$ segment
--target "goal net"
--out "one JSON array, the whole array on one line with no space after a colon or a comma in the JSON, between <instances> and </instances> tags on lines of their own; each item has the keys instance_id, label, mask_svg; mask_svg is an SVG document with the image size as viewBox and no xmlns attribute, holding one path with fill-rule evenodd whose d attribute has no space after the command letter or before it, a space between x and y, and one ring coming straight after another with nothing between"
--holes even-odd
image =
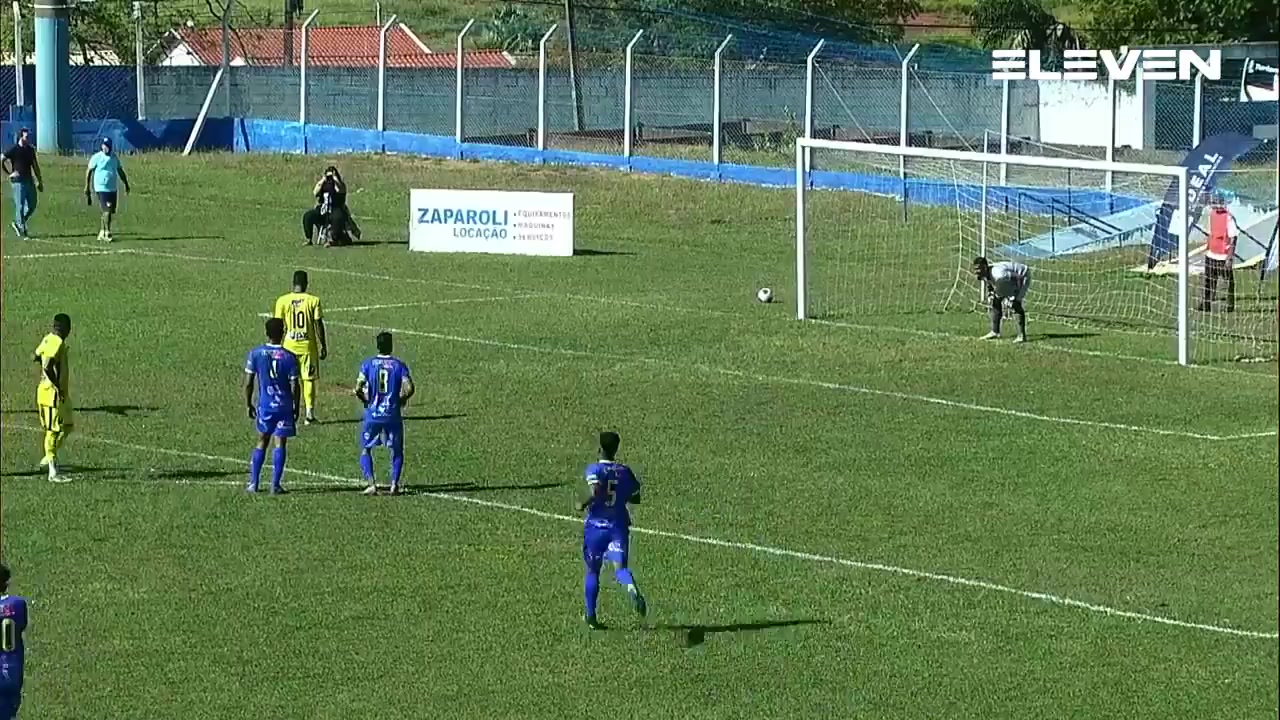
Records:
<instances>
[{"instance_id":1,"label":"goal net","mask_svg":"<svg viewBox=\"0 0 1280 720\"><path fill-rule=\"evenodd\" d=\"M1022 263L1030 268L1031 284L1025 301L1030 339L1047 339L1105 352L1175 359L1184 364L1273 358L1277 351L1276 208L1239 202L1229 206L1242 231L1239 248L1250 257L1235 257L1229 278L1211 263L1205 272L1206 212L1199 212L1205 198L1183 167L982 153L801 138L797 143L797 315L802 319L860 327L979 337L987 332L985 289L971 271L974 258Z\"/></svg>"}]
</instances>

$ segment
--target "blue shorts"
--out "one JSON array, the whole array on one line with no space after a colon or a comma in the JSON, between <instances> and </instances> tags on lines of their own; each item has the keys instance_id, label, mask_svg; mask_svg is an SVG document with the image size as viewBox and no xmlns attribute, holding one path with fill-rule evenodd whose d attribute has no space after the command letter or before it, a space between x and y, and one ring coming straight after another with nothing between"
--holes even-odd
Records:
<instances>
[{"instance_id":1,"label":"blue shorts","mask_svg":"<svg viewBox=\"0 0 1280 720\"><path fill-rule=\"evenodd\" d=\"M367 450L383 445L398 453L403 449L403 422L399 419L393 420L364 420L359 440L361 447Z\"/></svg>"},{"instance_id":2,"label":"blue shorts","mask_svg":"<svg viewBox=\"0 0 1280 720\"><path fill-rule=\"evenodd\" d=\"M117 205L118 194L116 191L104 192L96 192L100 207L105 212L115 212Z\"/></svg>"},{"instance_id":3,"label":"blue shorts","mask_svg":"<svg viewBox=\"0 0 1280 720\"><path fill-rule=\"evenodd\" d=\"M261 434L270 434L276 437L292 437L296 435L296 423L291 410L281 411L264 411L259 409L257 417L257 431Z\"/></svg>"},{"instance_id":4,"label":"blue shorts","mask_svg":"<svg viewBox=\"0 0 1280 720\"><path fill-rule=\"evenodd\" d=\"M17 715L21 702L21 688L6 688L0 690L0 720L13 720Z\"/></svg>"},{"instance_id":5,"label":"blue shorts","mask_svg":"<svg viewBox=\"0 0 1280 720\"><path fill-rule=\"evenodd\" d=\"M588 524L584 526L583 537L583 560L589 567L598 568L605 559L622 567L626 567L629 542L629 528L624 526L601 527Z\"/></svg>"}]
</instances>

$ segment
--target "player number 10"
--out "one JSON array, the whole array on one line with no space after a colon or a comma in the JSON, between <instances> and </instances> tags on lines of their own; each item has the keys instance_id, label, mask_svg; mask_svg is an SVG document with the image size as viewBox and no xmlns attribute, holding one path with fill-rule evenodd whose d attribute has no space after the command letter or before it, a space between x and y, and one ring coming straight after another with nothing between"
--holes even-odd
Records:
<instances>
[{"instance_id":1,"label":"player number 10","mask_svg":"<svg viewBox=\"0 0 1280 720\"><path fill-rule=\"evenodd\" d=\"M7 653L13 652L17 646L17 626L15 621L11 618L4 618L0 623L0 652Z\"/></svg>"}]
</instances>

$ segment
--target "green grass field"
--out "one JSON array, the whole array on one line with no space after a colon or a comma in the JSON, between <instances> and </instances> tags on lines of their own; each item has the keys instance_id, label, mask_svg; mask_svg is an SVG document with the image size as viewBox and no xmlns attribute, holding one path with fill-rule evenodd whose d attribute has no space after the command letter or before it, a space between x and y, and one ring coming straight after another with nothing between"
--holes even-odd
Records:
<instances>
[{"instance_id":1,"label":"green grass field","mask_svg":"<svg viewBox=\"0 0 1280 720\"><path fill-rule=\"evenodd\" d=\"M860 318L860 329L792 320L792 192L601 172L375 157L339 157L369 245L333 250L301 247L297 221L323 157L146 155L125 160L134 183L111 246L94 242L97 218L78 193L83 161L47 159L48 190L31 228L40 241L4 237L2 379L3 560L14 569L12 591L32 598L24 718L567 718L599 713L658 718L1275 718L1278 709L1277 384L1275 370L1171 366L1167 339L1077 331L1033 319L1031 344L978 344L986 319L975 313ZM239 400L243 353L262 340L260 315L302 267L327 307L331 352L322 374L321 425L303 429L290 448L290 497L247 496L240 491L253 434ZM404 246L408 187L574 190L579 247L593 251L570 259L410 255ZM646 504L637 510L632 565L652 607L647 623L629 616L622 593L605 584L601 617L612 629L592 634L581 626L580 530L571 508L598 430L621 431L624 457L646 478ZM354 374L379 328L392 328L421 388L408 414L407 498L359 496ZM77 427L60 456L74 483L54 486L42 477L30 353L56 311L73 315L71 368ZM783 302L760 306L752 295L763 284L777 288Z\"/></svg>"}]
</instances>

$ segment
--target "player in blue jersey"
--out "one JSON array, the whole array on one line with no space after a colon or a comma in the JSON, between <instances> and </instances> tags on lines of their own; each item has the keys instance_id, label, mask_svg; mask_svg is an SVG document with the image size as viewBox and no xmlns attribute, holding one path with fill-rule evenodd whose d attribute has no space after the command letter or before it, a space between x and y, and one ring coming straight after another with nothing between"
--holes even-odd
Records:
<instances>
[{"instance_id":1,"label":"player in blue jersey","mask_svg":"<svg viewBox=\"0 0 1280 720\"><path fill-rule=\"evenodd\" d=\"M244 394L248 416L256 421L258 442L251 455L249 479L246 491L256 493L267 449L274 435L275 445L272 457L273 463L271 489L272 495L286 492L281 483L286 461L287 438L295 436L300 405L299 368L297 357L282 346L285 330L284 321L277 317L266 320L265 327L268 342L251 350L246 360ZM253 401L255 386L257 390L257 402Z\"/></svg>"},{"instance_id":2,"label":"player in blue jersey","mask_svg":"<svg viewBox=\"0 0 1280 720\"><path fill-rule=\"evenodd\" d=\"M363 494L374 495L378 493L374 472L372 449L380 445L387 445L391 458L391 473L390 494L395 495L400 492L400 482L403 466L403 430L402 409L416 391L408 366L393 355L393 338L389 332L381 332L376 337L377 354L363 361L355 386L355 395L364 405L363 425L360 438L361 449L360 466L368 486Z\"/></svg>"},{"instance_id":3,"label":"player in blue jersey","mask_svg":"<svg viewBox=\"0 0 1280 720\"><path fill-rule=\"evenodd\" d=\"M7 594L10 572L6 566L0 564L0 720L10 720L16 717L21 703L25 653L24 635L28 621L27 604L25 598Z\"/></svg>"},{"instance_id":4,"label":"player in blue jersey","mask_svg":"<svg viewBox=\"0 0 1280 720\"><path fill-rule=\"evenodd\" d=\"M585 620L590 629L602 628L595 617L599 589L599 574L604 561L608 560L614 567L616 581L626 589L634 609L643 618L647 612L647 606L628 567L628 553L630 520L628 504L640 504L640 481L629 467L615 460L620 442L620 436L614 432L603 432L599 438L600 461L588 465L584 474L590 494L580 503L579 510L586 512L583 536L583 556L586 567L585 578Z\"/></svg>"}]
</instances>

